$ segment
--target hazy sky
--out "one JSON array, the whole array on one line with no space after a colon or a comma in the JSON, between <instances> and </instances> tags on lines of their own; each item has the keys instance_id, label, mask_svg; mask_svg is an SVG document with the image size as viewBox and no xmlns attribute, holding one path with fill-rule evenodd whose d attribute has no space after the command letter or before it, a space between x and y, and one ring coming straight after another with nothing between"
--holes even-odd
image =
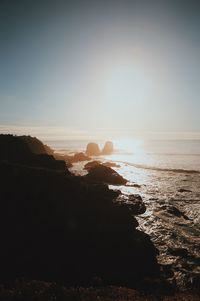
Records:
<instances>
[{"instance_id":1,"label":"hazy sky","mask_svg":"<svg viewBox=\"0 0 200 301\"><path fill-rule=\"evenodd\" d=\"M200 132L200 1L168 0L108 1L95 1L23 0L0 0L0 125L8 126L35 127L42 127L65 128L76 133L88 132L97 133L101 131L110 132L143 132L147 131L186 132Z\"/></svg>"}]
</instances>

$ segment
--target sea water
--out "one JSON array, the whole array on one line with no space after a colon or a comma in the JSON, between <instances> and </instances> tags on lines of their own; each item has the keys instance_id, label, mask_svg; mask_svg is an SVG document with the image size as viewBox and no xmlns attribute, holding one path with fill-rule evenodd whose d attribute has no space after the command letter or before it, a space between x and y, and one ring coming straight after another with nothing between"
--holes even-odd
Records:
<instances>
[{"instance_id":1,"label":"sea water","mask_svg":"<svg viewBox=\"0 0 200 301\"><path fill-rule=\"evenodd\" d=\"M137 217L139 224L139 229L150 235L151 239L159 251L158 260L161 264L171 266L174 273L177 284L182 287L193 285L195 277L199 277L200 271L200 140L147 140L125 139L114 141L115 152L109 156L100 156L100 160L117 162L120 167L115 168L116 171L129 181L133 185L125 186L109 186L113 189L119 189L125 194L140 194L145 202L147 210L143 215ZM46 141L52 148L61 153L72 153L78 151L85 151L88 140L80 140L78 141ZM188 255L184 257L171 255L170 250L177 248L185 249ZM180 216L172 214L167 211L167 207L175 207L184 215ZM78 164L72 170L81 174L84 163ZM104 141L93 141L99 143L100 147L103 147Z\"/></svg>"}]
</instances>

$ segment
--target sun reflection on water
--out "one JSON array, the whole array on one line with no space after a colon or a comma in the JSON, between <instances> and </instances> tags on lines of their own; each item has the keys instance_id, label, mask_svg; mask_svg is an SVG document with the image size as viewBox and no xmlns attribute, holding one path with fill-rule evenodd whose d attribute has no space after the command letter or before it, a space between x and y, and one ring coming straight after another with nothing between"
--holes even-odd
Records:
<instances>
[{"instance_id":1,"label":"sun reflection on water","mask_svg":"<svg viewBox=\"0 0 200 301\"><path fill-rule=\"evenodd\" d=\"M153 165L155 164L155 159L151 156L145 151L145 144L144 140L134 139L121 139L123 140L118 140L114 141L115 151L111 156L107 156L106 159L110 160L115 161L126 163L128 162L130 164L146 166Z\"/></svg>"}]
</instances>

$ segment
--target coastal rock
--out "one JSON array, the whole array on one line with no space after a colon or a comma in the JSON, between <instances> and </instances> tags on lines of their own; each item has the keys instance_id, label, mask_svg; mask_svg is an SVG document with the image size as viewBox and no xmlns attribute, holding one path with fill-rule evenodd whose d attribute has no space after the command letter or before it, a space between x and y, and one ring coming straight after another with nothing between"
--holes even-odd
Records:
<instances>
[{"instance_id":1,"label":"coastal rock","mask_svg":"<svg viewBox=\"0 0 200 301\"><path fill-rule=\"evenodd\" d=\"M92 161L85 164L84 169L89 171L91 168L101 164L101 161L99 161L95 160L97 161Z\"/></svg>"},{"instance_id":2,"label":"coastal rock","mask_svg":"<svg viewBox=\"0 0 200 301\"><path fill-rule=\"evenodd\" d=\"M102 155L108 155L112 154L114 150L113 143L111 141L107 141L104 146L102 151Z\"/></svg>"},{"instance_id":3,"label":"coastal rock","mask_svg":"<svg viewBox=\"0 0 200 301\"><path fill-rule=\"evenodd\" d=\"M74 163L82 161L87 161L91 160L91 158L87 156L82 152L78 152L80 153L75 153L73 157L72 158L71 162Z\"/></svg>"},{"instance_id":4,"label":"coastal rock","mask_svg":"<svg viewBox=\"0 0 200 301\"><path fill-rule=\"evenodd\" d=\"M167 206L166 209L168 213L175 216L180 218L181 217L182 217L187 220L189 220L189 218L182 212L177 208L174 206Z\"/></svg>"},{"instance_id":5,"label":"coastal rock","mask_svg":"<svg viewBox=\"0 0 200 301\"><path fill-rule=\"evenodd\" d=\"M84 169L89 170L90 168L101 164L102 165L108 167L119 167L121 166L113 162L105 162L101 163L103 162L96 160L95 161L89 162L85 164Z\"/></svg>"},{"instance_id":6,"label":"coastal rock","mask_svg":"<svg viewBox=\"0 0 200 301\"><path fill-rule=\"evenodd\" d=\"M127 181L126 179L125 179L115 171L111 168L100 164L101 165L97 165L89 169L89 173L85 177L90 180L95 182L95 181L109 184L114 185L125 185Z\"/></svg>"},{"instance_id":7,"label":"coastal rock","mask_svg":"<svg viewBox=\"0 0 200 301\"><path fill-rule=\"evenodd\" d=\"M89 156L96 156L100 155L100 151L99 147L97 143L88 143L86 150L86 154Z\"/></svg>"},{"instance_id":8,"label":"coastal rock","mask_svg":"<svg viewBox=\"0 0 200 301\"><path fill-rule=\"evenodd\" d=\"M128 196L126 195L120 195L117 200L121 205L126 206L128 207L131 212L131 214L135 215L139 215L145 213L146 209L146 207L141 196L138 194L133 194Z\"/></svg>"},{"instance_id":9,"label":"coastal rock","mask_svg":"<svg viewBox=\"0 0 200 301\"><path fill-rule=\"evenodd\" d=\"M38 139L34 137L28 136L20 136L20 139L24 141L27 145L32 153L37 154L48 154L52 155L53 154L53 150L45 145Z\"/></svg>"},{"instance_id":10,"label":"coastal rock","mask_svg":"<svg viewBox=\"0 0 200 301\"><path fill-rule=\"evenodd\" d=\"M183 188L179 188L181 189L178 189L178 192L182 193L187 192L193 192L191 190Z\"/></svg>"},{"instance_id":11,"label":"coastal rock","mask_svg":"<svg viewBox=\"0 0 200 301\"><path fill-rule=\"evenodd\" d=\"M168 248L168 253L174 256L179 256L183 258L187 258L188 254L188 250L184 248Z\"/></svg>"},{"instance_id":12,"label":"coastal rock","mask_svg":"<svg viewBox=\"0 0 200 301\"><path fill-rule=\"evenodd\" d=\"M66 163L67 167L71 167L73 166L72 163L75 163L85 161L90 161L91 159L91 158L87 156L82 152L78 152L80 153L76 153L73 155L62 155L55 153L54 156L56 159L57 160L64 160Z\"/></svg>"},{"instance_id":13,"label":"coastal rock","mask_svg":"<svg viewBox=\"0 0 200 301\"><path fill-rule=\"evenodd\" d=\"M128 200L129 204L128 202L128 207L130 208L133 215L138 215L142 214L146 212L146 207L141 196L137 194L132 194L134 195L130 195Z\"/></svg>"},{"instance_id":14,"label":"coastal rock","mask_svg":"<svg viewBox=\"0 0 200 301\"><path fill-rule=\"evenodd\" d=\"M128 187L141 188L141 185L134 183L127 183L126 186Z\"/></svg>"},{"instance_id":15,"label":"coastal rock","mask_svg":"<svg viewBox=\"0 0 200 301\"><path fill-rule=\"evenodd\" d=\"M120 167L120 165L114 162L105 162L101 164L108 167L110 167L113 168L111 167L118 168Z\"/></svg>"}]
</instances>

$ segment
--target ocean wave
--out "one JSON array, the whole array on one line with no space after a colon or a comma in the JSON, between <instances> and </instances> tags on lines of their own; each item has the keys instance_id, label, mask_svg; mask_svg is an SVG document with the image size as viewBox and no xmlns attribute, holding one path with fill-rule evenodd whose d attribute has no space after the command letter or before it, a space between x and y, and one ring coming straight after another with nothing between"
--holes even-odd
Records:
<instances>
[{"instance_id":1,"label":"ocean wave","mask_svg":"<svg viewBox=\"0 0 200 301\"><path fill-rule=\"evenodd\" d=\"M161 152L145 152L145 155L156 156L156 155L165 156L195 156L199 157L200 155L200 153L171 153L165 152L167 153ZM116 150L114 153L114 154L119 155L134 155L138 153L131 152L127 152L119 150Z\"/></svg>"},{"instance_id":2,"label":"ocean wave","mask_svg":"<svg viewBox=\"0 0 200 301\"><path fill-rule=\"evenodd\" d=\"M118 161L116 162L122 163L127 165L132 166L136 168L152 170L159 171L172 172L177 173L181 173L196 174L200 174L200 171L198 170L181 169L175 168L165 168L153 166L151 166L143 164L130 163L123 161Z\"/></svg>"}]
</instances>

